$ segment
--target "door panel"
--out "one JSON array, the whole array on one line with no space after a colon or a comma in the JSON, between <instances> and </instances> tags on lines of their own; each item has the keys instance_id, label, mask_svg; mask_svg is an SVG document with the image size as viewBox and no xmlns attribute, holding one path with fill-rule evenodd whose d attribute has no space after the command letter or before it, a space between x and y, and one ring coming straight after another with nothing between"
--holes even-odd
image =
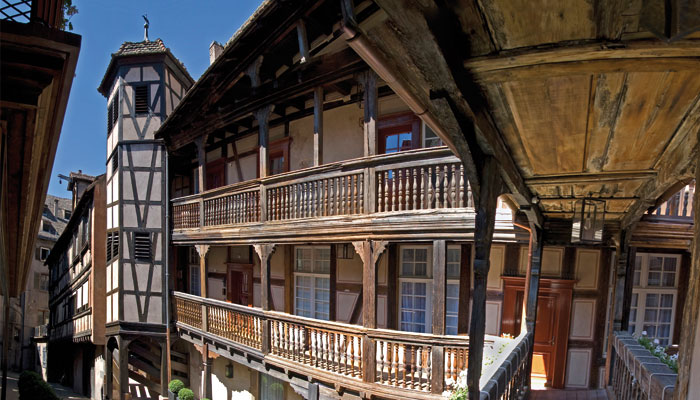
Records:
<instances>
[{"instance_id":1,"label":"door panel","mask_svg":"<svg viewBox=\"0 0 700 400\"><path fill-rule=\"evenodd\" d=\"M536 324L533 361L536 357L536 359L542 360L541 365L533 364L533 375L544 377L545 375L548 387L552 385L552 362L554 359L556 347L556 326L557 295L540 295L538 298L538 306ZM541 369L535 369L536 365Z\"/></svg>"}]
</instances>

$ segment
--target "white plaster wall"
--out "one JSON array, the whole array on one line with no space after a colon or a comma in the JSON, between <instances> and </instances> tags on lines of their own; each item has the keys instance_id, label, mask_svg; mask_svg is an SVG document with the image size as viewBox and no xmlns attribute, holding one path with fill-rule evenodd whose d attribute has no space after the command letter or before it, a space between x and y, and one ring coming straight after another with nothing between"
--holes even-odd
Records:
<instances>
[{"instance_id":1,"label":"white plaster wall","mask_svg":"<svg viewBox=\"0 0 700 400\"><path fill-rule=\"evenodd\" d=\"M96 351L96 356L94 362L94 371L93 369L94 377L94 390L92 394L92 400L100 400L103 398L101 396L104 384L105 375L104 346L97 346Z\"/></svg>"},{"instance_id":2,"label":"white plaster wall","mask_svg":"<svg viewBox=\"0 0 700 400\"><path fill-rule=\"evenodd\" d=\"M219 357L213 361L212 370L212 400L229 400L254 400L257 396L257 371L248 368L240 364L231 361L223 357ZM228 364L233 365L233 377L228 379L225 375L225 369Z\"/></svg>"}]
</instances>

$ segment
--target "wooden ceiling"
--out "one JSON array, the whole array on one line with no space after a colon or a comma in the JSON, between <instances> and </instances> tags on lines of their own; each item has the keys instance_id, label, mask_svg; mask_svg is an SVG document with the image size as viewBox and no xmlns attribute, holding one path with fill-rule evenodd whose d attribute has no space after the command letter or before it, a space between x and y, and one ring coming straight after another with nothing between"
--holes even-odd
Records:
<instances>
[{"instance_id":1,"label":"wooden ceiling","mask_svg":"<svg viewBox=\"0 0 700 400\"><path fill-rule=\"evenodd\" d=\"M691 160L697 157L697 135L700 123L700 36L691 25L682 27L687 34L669 43L651 32L652 23L641 0L623 1L463 0L446 5L419 1L376 0L384 14L376 19L359 22L359 28L390 61L398 78L409 82L417 96L428 93L424 98L430 113L442 115L449 111L462 129L446 129L453 143L467 142L476 158L479 152L496 158L511 181L521 178L526 190L510 184L510 190L518 193L521 207L534 200L545 216L571 218L575 200L588 196L606 199L608 218L627 225L692 174Z\"/></svg>"}]
</instances>

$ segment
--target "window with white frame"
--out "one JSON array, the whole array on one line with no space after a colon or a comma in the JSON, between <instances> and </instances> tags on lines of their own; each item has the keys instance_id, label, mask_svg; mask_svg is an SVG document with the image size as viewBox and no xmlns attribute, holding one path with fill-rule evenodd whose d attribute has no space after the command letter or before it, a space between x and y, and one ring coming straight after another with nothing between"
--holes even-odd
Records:
<instances>
[{"instance_id":1,"label":"window with white frame","mask_svg":"<svg viewBox=\"0 0 700 400\"><path fill-rule=\"evenodd\" d=\"M629 322L629 332L638 335L645 331L648 337L652 339L658 339L661 346L668 346L672 342L678 279L680 264L680 255L670 254L638 253L636 254Z\"/></svg>"},{"instance_id":2,"label":"window with white frame","mask_svg":"<svg viewBox=\"0 0 700 400\"><path fill-rule=\"evenodd\" d=\"M201 296L200 287L200 269L198 265L190 265L190 289L189 293L193 295Z\"/></svg>"},{"instance_id":3,"label":"window with white frame","mask_svg":"<svg viewBox=\"0 0 700 400\"><path fill-rule=\"evenodd\" d=\"M442 140L438 136L428 125L423 122L423 147L425 148L441 146L443 145Z\"/></svg>"},{"instance_id":4,"label":"window with white frame","mask_svg":"<svg viewBox=\"0 0 700 400\"><path fill-rule=\"evenodd\" d=\"M330 302L330 246L297 246L295 250L294 277L295 281L295 292L294 307L296 315L324 320L329 320Z\"/></svg>"},{"instance_id":5,"label":"window with white frame","mask_svg":"<svg viewBox=\"0 0 700 400\"><path fill-rule=\"evenodd\" d=\"M432 286L431 246L400 246L400 272L399 276L400 298L400 330L411 332L421 332L428 333L432 331L431 306Z\"/></svg>"},{"instance_id":6,"label":"window with white frame","mask_svg":"<svg viewBox=\"0 0 700 400\"><path fill-rule=\"evenodd\" d=\"M447 249L446 272L446 292L445 327L447 335L457 335L458 316L459 308L459 283L461 264L461 250L460 246L449 246Z\"/></svg>"}]
</instances>

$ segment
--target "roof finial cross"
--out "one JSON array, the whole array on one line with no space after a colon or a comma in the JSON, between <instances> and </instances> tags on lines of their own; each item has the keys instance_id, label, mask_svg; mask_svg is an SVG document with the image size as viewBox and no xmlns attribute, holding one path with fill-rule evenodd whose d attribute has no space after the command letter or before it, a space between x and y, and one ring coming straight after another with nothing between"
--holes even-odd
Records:
<instances>
[{"instance_id":1,"label":"roof finial cross","mask_svg":"<svg viewBox=\"0 0 700 400\"><path fill-rule=\"evenodd\" d=\"M142 15L142 16L145 21L144 26L145 33L144 34L144 41L148 42L149 40L148 33L149 25L149 21L147 17L147 14Z\"/></svg>"}]
</instances>

